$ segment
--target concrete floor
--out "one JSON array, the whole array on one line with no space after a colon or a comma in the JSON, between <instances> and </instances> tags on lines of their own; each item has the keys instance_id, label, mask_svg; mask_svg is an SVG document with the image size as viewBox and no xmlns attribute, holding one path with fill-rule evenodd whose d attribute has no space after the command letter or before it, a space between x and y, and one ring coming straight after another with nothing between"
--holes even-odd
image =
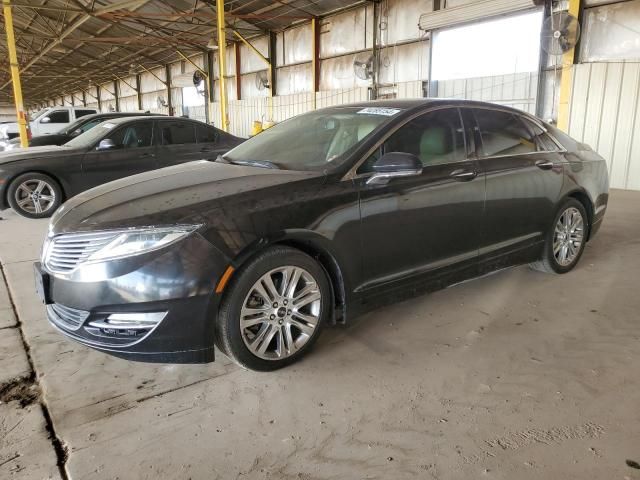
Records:
<instances>
[{"instance_id":1,"label":"concrete floor","mask_svg":"<svg viewBox=\"0 0 640 480\"><path fill-rule=\"evenodd\" d=\"M49 326L33 290L31 262L37 255L47 222L25 220L6 210L0 223L0 254L5 282L0 281L0 393L5 402L0 403L0 478L192 479L354 479L358 478L493 479L640 479L633 462L640 462L640 289L640 193L614 191L603 229L588 247L577 270L565 276L549 276L520 267L376 311L343 328L326 329L312 354L293 367L271 374L246 372L221 357L215 364L200 366L144 365L112 358L66 340Z\"/></svg>"}]
</instances>

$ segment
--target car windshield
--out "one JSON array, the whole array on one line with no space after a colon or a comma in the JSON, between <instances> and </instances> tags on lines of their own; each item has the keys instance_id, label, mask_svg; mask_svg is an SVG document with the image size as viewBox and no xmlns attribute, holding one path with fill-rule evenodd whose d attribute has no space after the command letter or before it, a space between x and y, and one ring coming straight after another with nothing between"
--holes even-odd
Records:
<instances>
[{"instance_id":1,"label":"car windshield","mask_svg":"<svg viewBox=\"0 0 640 480\"><path fill-rule=\"evenodd\" d=\"M109 121L106 121L93 128L81 134L64 144L65 147L78 148L87 148L92 146L108 134L112 129L116 127L116 124Z\"/></svg>"},{"instance_id":2,"label":"car windshield","mask_svg":"<svg viewBox=\"0 0 640 480\"><path fill-rule=\"evenodd\" d=\"M338 165L343 162L349 153L375 130L401 111L397 109L372 107L338 107L308 113L289 119L266 130L236 147L222 158L228 162L291 170L324 170Z\"/></svg>"},{"instance_id":3,"label":"car windshield","mask_svg":"<svg viewBox=\"0 0 640 480\"><path fill-rule=\"evenodd\" d=\"M44 108L42 109L31 116L30 117L30 118L32 121L37 119L41 116L48 111L48 108Z\"/></svg>"}]
</instances>

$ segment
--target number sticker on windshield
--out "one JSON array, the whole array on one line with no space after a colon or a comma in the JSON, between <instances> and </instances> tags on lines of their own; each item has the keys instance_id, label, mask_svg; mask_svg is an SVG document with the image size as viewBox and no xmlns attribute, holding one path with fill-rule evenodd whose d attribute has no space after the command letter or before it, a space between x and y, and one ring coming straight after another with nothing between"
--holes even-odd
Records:
<instances>
[{"instance_id":1,"label":"number sticker on windshield","mask_svg":"<svg viewBox=\"0 0 640 480\"><path fill-rule=\"evenodd\" d=\"M359 114L367 114L387 116L392 116L396 114L402 110L398 109L390 108L372 107L368 107L356 112Z\"/></svg>"}]
</instances>

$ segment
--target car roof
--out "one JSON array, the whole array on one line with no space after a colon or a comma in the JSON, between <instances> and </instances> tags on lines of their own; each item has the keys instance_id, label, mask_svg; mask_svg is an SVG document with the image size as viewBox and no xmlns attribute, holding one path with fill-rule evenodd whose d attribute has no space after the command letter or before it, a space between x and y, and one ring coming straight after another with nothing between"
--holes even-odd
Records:
<instances>
[{"instance_id":1,"label":"car roof","mask_svg":"<svg viewBox=\"0 0 640 480\"><path fill-rule=\"evenodd\" d=\"M169 119L174 120L195 121L191 119L182 118L178 117L171 117L164 115L144 115L139 113L136 115L127 115L123 117L119 117L107 118L108 121L115 124L120 124L128 122L132 122L137 120L146 119L146 120L153 119ZM202 121L198 123L203 123Z\"/></svg>"},{"instance_id":2,"label":"car roof","mask_svg":"<svg viewBox=\"0 0 640 480\"><path fill-rule=\"evenodd\" d=\"M415 98L413 99L390 99L366 101L328 107L328 109L351 108L369 108L373 107L384 108L391 108L406 111L415 111L424 109L428 107L442 106L475 107L483 107L497 109L507 110L533 117L526 112L510 107L494 103L479 101L462 99L446 98Z\"/></svg>"},{"instance_id":3,"label":"car roof","mask_svg":"<svg viewBox=\"0 0 640 480\"><path fill-rule=\"evenodd\" d=\"M166 116L159 114L154 114L139 112L104 112L100 113L90 114L77 118L80 119L91 119L102 118L109 119L113 118L130 117L143 117L147 118L151 116Z\"/></svg>"}]
</instances>

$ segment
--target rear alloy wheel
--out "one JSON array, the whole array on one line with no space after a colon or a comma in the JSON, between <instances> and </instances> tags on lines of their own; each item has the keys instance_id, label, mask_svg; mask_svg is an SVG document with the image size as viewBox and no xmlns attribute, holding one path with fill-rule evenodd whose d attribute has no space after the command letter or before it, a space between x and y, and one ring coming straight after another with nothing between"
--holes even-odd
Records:
<instances>
[{"instance_id":1,"label":"rear alloy wheel","mask_svg":"<svg viewBox=\"0 0 640 480\"><path fill-rule=\"evenodd\" d=\"M29 218L45 218L51 216L61 203L62 192L57 182L49 176L38 173L27 173L16 178L11 184L8 190L8 200L11 207L20 215Z\"/></svg>"},{"instance_id":2,"label":"rear alloy wheel","mask_svg":"<svg viewBox=\"0 0 640 480\"><path fill-rule=\"evenodd\" d=\"M246 368L263 371L274 370L290 364L304 354L316 340L330 306L330 287L324 271L312 258L297 250L286 247L272 247L251 261L239 274L226 294L218 316L216 340L220 349L238 363Z\"/></svg>"},{"instance_id":3,"label":"rear alloy wheel","mask_svg":"<svg viewBox=\"0 0 640 480\"><path fill-rule=\"evenodd\" d=\"M574 199L569 199L558 212L553 225L553 230L547 235L543 257L541 260L531 265L534 269L549 273L566 273L575 267L584 250L588 228L588 222L586 212L582 204Z\"/></svg>"}]
</instances>

